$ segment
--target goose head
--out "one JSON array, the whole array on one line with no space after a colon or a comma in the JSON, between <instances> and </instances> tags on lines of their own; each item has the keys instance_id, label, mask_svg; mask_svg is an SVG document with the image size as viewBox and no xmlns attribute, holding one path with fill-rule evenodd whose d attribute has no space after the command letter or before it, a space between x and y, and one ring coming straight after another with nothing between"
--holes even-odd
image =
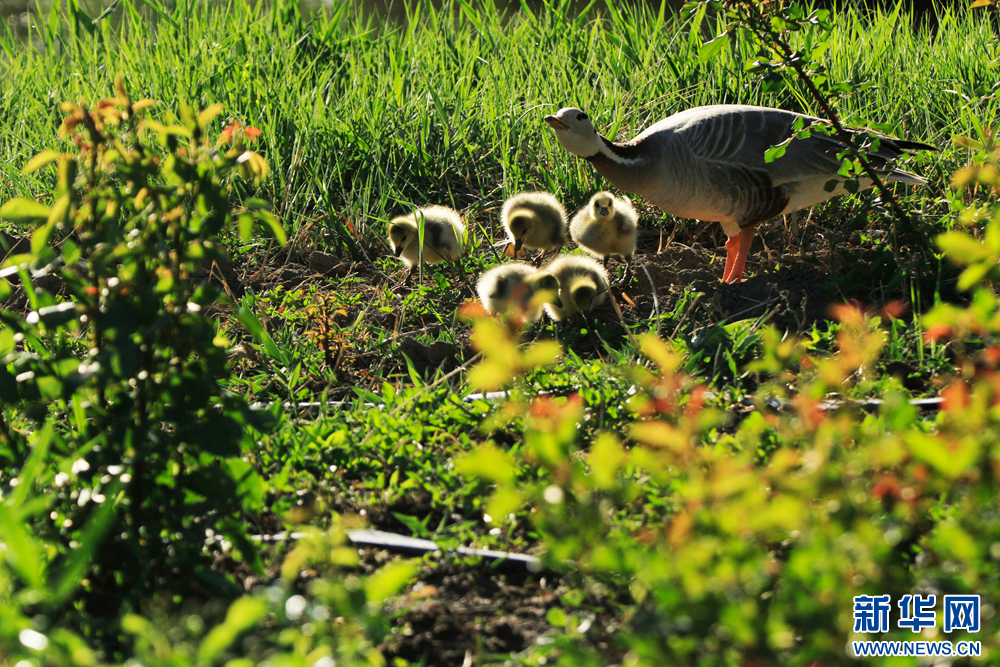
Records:
<instances>
[{"instance_id":1,"label":"goose head","mask_svg":"<svg viewBox=\"0 0 1000 667\"><path fill-rule=\"evenodd\" d=\"M388 234L390 242L393 246L394 256L398 258L406 247L407 247L417 239L418 232L415 225L404 219L398 219L390 224L388 228Z\"/></svg>"},{"instance_id":2,"label":"goose head","mask_svg":"<svg viewBox=\"0 0 1000 667\"><path fill-rule=\"evenodd\" d=\"M556 114L545 116L544 120L552 127L560 144L569 152L580 157L592 157L600 153L603 145L603 140L594 127L588 115L578 108L569 107L560 109Z\"/></svg>"},{"instance_id":3,"label":"goose head","mask_svg":"<svg viewBox=\"0 0 1000 667\"><path fill-rule=\"evenodd\" d=\"M614 208L614 198L612 194L607 192L600 192L591 198L592 215L597 219L604 219L612 216Z\"/></svg>"}]
</instances>

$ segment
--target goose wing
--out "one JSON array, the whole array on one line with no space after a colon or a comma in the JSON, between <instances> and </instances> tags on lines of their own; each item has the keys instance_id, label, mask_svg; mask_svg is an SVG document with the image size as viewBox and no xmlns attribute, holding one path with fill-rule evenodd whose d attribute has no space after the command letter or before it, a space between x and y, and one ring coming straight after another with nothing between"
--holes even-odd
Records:
<instances>
[{"instance_id":1,"label":"goose wing","mask_svg":"<svg viewBox=\"0 0 1000 667\"><path fill-rule=\"evenodd\" d=\"M794 122L801 117L806 126L820 120L802 114L773 108L726 105L694 108L676 115L654 126L650 130L671 130L695 157L706 162L713 172L723 178L727 172L737 176L751 174L764 182L769 181L772 187L795 183L821 177L834 177L842 164L836 157L847 145L836 137L815 132L808 138L794 140L787 146L785 154L771 162L765 162L765 152L772 146L782 143L795 133ZM906 151L933 148L924 144L901 141L881 135L881 147L873 156L874 167L881 169L890 161Z\"/></svg>"}]
</instances>

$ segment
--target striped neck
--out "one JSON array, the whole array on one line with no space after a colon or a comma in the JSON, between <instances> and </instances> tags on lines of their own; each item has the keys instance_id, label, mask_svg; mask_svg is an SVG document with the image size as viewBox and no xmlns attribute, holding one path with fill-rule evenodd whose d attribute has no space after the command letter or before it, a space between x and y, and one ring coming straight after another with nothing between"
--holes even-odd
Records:
<instances>
[{"instance_id":1,"label":"striped neck","mask_svg":"<svg viewBox=\"0 0 1000 667\"><path fill-rule=\"evenodd\" d=\"M603 157L618 165L625 167L631 167L645 165L648 161L647 157L642 154L643 152L639 147L631 145L620 145L614 143L600 135L601 144L598 149L598 153L585 158L590 161Z\"/></svg>"}]
</instances>

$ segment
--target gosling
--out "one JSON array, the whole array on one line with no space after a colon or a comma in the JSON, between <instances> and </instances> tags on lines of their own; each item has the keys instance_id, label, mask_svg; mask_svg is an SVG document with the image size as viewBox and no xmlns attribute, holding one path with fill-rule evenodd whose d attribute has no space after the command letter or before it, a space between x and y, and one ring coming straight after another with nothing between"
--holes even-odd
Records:
<instances>
[{"instance_id":1,"label":"gosling","mask_svg":"<svg viewBox=\"0 0 1000 667\"><path fill-rule=\"evenodd\" d=\"M622 256L626 263L626 270L622 280L626 282L631 272L631 264L636 248L638 214L628 200L616 198L612 193L606 191L595 194L590 200L587 206L580 210L573 218L569 228L572 239L587 252L602 258L606 269L608 257L612 255Z\"/></svg>"},{"instance_id":2,"label":"gosling","mask_svg":"<svg viewBox=\"0 0 1000 667\"><path fill-rule=\"evenodd\" d=\"M546 192L524 192L509 198L504 205L500 216L510 242L514 244L515 255L522 247L542 250L534 262L537 267L547 252L551 250L557 252L567 243L567 217L564 207L554 196Z\"/></svg>"},{"instance_id":3,"label":"gosling","mask_svg":"<svg viewBox=\"0 0 1000 667\"><path fill-rule=\"evenodd\" d=\"M537 322L541 317L545 303L551 302L561 306L562 304L558 297L559 287L558 279L549 271L540 271L526 263L516 262L495 267L482 274L477 284L477 292L483 305L490 314L496 315L521 317L527 323Z\"/></svg>"},{"instance_id":4,"label":"gosling","mask_svg":"<svg viewBox=\"0 0 1000 667\"><path fill-rule=\"evenodd\" d=\"M408 284L419 260L419 247L418 214L423 217L424 230L423 261L429 264L434 264L446 261L456 261L462 257L466 228L461 217L456 211L448 207L435 205L419 209L411 214L394 218L388 226L388 238L393 247L394 255L402 261L409 269L403 284Z\"/></svg>"},{"instance_id":5,"label":"gosling","mask_svg":"<svg viewBox=\"0 0 1000 667\"><path fill-rule=\"evenodd\" d=\"M610 288L607 271L598 262L588 257L577 255L567 255L551 262L543 269L557 276L559 286L559 298L561 305L550 303L545 305L545 310L554 321L560 321L568 318L577 313L586 314L606 300Z\"/></svg>"}]
</instances>

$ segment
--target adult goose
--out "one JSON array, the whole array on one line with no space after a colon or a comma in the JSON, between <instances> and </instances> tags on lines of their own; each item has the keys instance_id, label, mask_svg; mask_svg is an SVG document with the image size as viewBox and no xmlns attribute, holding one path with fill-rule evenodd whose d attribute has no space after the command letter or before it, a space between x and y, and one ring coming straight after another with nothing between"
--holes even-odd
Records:
<instances>
[{"instance_id":1,"label":"adult goose","mask_svg":"<svg viewBox=\"0 0 1000 667\"><path fill-rule=\"evenodd\" d=\"M733 283L741 278L757 224L845 193L837 154L846 147L839 139L815 131L810 138L796 139L787 146L785 155L771 162L765 162L765 151L795 134L794 121L803 117L806 126L819 119L793 112L772 108L737 105L714 105L688 109L657 122L628 143L615 143L598 134L587 114L576 108L566 108L544 118L565 150L589 161L600 174L621 190L637 194L668 213L682 217L721 222L728 237L724 282ZM897 181L919 185L927 182L923 177L891 167L891 162L905 152L936 149L929 145L880 135L880 148L872 157L873 165L887 181ZM825 184L836 178L842 181L832 191L826 191ZM859 179L860 189L873 185L869 179Z\"/></svg>"}]
</instances>

